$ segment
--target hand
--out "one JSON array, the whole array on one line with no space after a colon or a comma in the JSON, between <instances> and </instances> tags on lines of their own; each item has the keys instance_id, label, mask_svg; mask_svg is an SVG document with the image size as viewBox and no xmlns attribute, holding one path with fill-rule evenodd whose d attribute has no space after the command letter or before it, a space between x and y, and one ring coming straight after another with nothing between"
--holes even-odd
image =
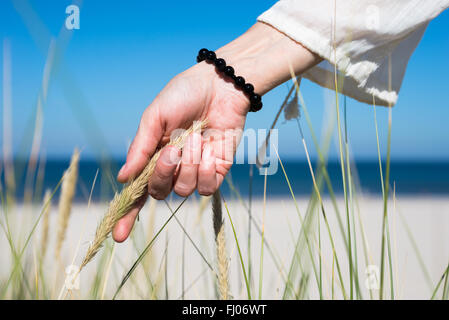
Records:
<instances>
[{"instance_id":1,"label":"hand","mask_svg":"<svg viewBox=\"0 0 449 320\"><path fill-rule=\"evenodd\" d=\"M157 199L165 199L173 188L178 195L185 197L197 190L201 195L210 195L217 190L231 166L240 137L238 133L243 130L249 106L249 100L243 92L235 88L233 82L217 73L213 65L202 62L173 78L144 112L135 138L128 152L126 163L119 172L118 178L119 182L126 182L140 173L158 148L163 148L148 186L149 194ZM244 76L246 80L254 85L257 93L262 94L288 79L290 74L289 63L295 72L301 72L304 68L318 62L318 58L301 46L269 26L257 22L249 31L233 42L216 51L218 57L222 57L235 68L237 74ZM196 133L191 134L188 138L182 152L174 146L163 147L170 139L171 134L178 129L187 129L194 121L208 119L207 136ZM113 231L113 238L120 243L128 237L138 213L147 199L143 199L140 203L118 222ZM289 56L295 63L291 64L284 56ZM235 130L230 135L229 130Z\"/></svg>"},{"instance_id":2,"label":"hand","mask_svg":"<svg viewBox=\"0 0 449 320\"><path fill-rule=\"evenodd\" d=\"M136 136L129 150L126 163L120 172L118 177L119 181L124 182L140 173L158 146L163 146L168 142L173 131L182 128L187 129L196 120L208 119L207 131L213 133L214 139L205 139L198 133L191 134L187 139L183 152L173 146L164 147L158 160L153 174L149 182L149 194L157 199L165 199L173 188L178 195L185 197L193 193L196 188L201 195L210 195L216 191L230 168L238 141L231 136L222 134L226 130L232 129L243 130L247 112L249 108L248 98L242 93L234 88L232 83L219 77L212 66L203 62L176 77L167 85L143 114ZM134 209L117 224L113 234L116 241L126 240L140 207Z\"/></svg>"}]
</instances>

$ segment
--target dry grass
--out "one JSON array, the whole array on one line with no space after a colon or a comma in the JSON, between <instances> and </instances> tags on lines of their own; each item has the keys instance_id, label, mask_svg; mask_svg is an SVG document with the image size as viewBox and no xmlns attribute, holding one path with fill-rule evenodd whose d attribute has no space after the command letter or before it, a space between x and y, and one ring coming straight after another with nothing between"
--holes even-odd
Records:
<instances>
[{"instance_id":1,"label":"dry grass","mask_svg":"<svg viewBox=\"0 0 449 320\"><path fill-rule=\"evenodd\" d=\"M100 223L97 227L95 237L93 241L89 247L80 267L80 271L91 261L98 252L102 246L103 242L107 239L116 223L134 207L139 200L146 195L148 181L153 173L156 163L160 155L160 150L155 153L140 175L124 187L122 191L114 197L110 204L107 212ZM192 132L198 132L205 128L207 121L202 121L200 122L195 122L190 128L174 139L169 142L169 145L172 145L182 149L187 138Z\"/></svg>"},{"instance_id":2,"label":"dry grass","mask_svg":"<svg viewBox=\"0 0 449 320\"><path fill-rule=\"evenodd\" d=\"M220 192L218 191L214 193L212 198L213 226L215 235L218 270L218 287L221 300L228 300L229 289L228 270L228 260L226 250L226 245L224 225Z\"/></svg>"},{"instance_id":3,"label":"dry grass","mask_svg":"<svg viewBox=\"0 0 449 320\"><path fill-rule=\"evenodd\" d=\"M50 216L51 200L51 191L47 190L44 196L43 202L44 206L42 219L42 225L41 246L41 258L43 259L45 256L48 247L49 231Z\"/></svg>"},{"instance_id":4,"label":"dry grass","mask_svg":"<svg viewBox=\"0 0 449 320\"><path fill-rule=\"evenodd\" d=\"M76 148L73 154L71 160L70 166L64 174L64 178L62 183L58 211L58 226L56 246L55 253L55 257L58 259L60 256L61 250L65 237L72 207L73 200L75 193L78 175L78 166L80 154Z\"/></svg>"}]
</instances>

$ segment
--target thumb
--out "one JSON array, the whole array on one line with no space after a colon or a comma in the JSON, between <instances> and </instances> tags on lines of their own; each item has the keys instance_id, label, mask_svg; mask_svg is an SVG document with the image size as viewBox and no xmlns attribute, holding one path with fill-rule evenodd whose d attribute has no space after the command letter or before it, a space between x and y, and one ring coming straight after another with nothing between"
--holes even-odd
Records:
<instances>
[{"instance_id":1,"label":"thumb","mask_svg":"<svg viewBox=\"0 0 449 320\"><path fill-rule=\"evenodd\" d=\"M163 135L164 131L162 127L159 110L156 106L150 105L144 112L141 119L138 130L128 152L126 162L119 172L118 175L117 180L122 183L126 182L140 174L148 162L150 158L154 153Z\"/></svg>"}]
</instances>

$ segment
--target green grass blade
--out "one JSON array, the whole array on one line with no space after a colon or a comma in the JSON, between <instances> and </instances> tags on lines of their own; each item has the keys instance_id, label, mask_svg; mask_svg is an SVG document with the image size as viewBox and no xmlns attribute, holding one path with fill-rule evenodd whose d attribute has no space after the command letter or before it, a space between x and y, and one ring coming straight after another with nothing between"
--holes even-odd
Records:
<instances>
[{"instance_id":1,"label":"green grass blade","mask_svg":"<svg viewBox=\"0 0 449 320\"><path fill-rule=\"evenodd\" d=\"M305 225L303 217L301 215L298 204L295 197L291 184L283 164L277 152L276 147L275 149L276 153L283 172L285 178L290 191L290 193L294 202L298 217L299 217L301 225L301 231L304 231L304 235L308 251L312 265L318 288L319 286L319 278L314 260L308 235L307 236L308 231L305 229ZM284 299L286 298L286 294L291 283L291 279L295 258L296 260L297 246L295 249L295 253L290 266L290 269L284 291Z\"/></svg>"},{"instance_id":2,"label":"green grass blade","mask_svg":"<svg viewBox=\"0 0 449 320\"><path fill-rule=\"evenodd\" d=\"M389 113L388 129L387 148L386 173L384 185L383 208L382 235L381 246L381 255L380 278L380 282L379 297L382 301L384 292L383 293L384 284L385 252L387 227L388 213L388 201L389 185L390 167L391 145L391 138L392 112L390 106Z\"/></svg>"},{"instance_id":3,"label":"green grass blade","mask_svg":"<svg viewBox=\"0 0 449 320\"><path fill-rule=\"evenodd\" d=\"M181 203L165 222L155 235L142 252L129 270L125 275L113 296L114 301L120 291L142 260L152 247L153 244L160 234L165 228L170 221L186 201L188 197L183 199Z\"/></svg>"},{"instance_id":4,"label":"green grass blade","mask_svg":"<svg viewBox=\"0 0 449 320\"><path fill-rule=\"evenodd\" d=\"M267 168L265 170L264 185L264 189L263 210L263 214L262 229L261 246L261 250L259 268L259 295L258 299L261 300L262 294L263 274L263 257L264 249L263 251L264 246L265 232L265 224L266 204L266 199L267 179Z\"/></svg>"},{"instance_id":5,"label":"green grass blade","mask_svg":"<svg viewBox=\"0 0 449 320\"><path fill-rule=\"evenodd\" d=\"M431 300L434 300L437 293L441 285L441 284L446 277L446 280L449 272L449 263L446 269L443 273L443 274L440 278L440 279L432 293Z\"/></svg>"},{"instance_id":6,"label":"green grass blade","mask_svg":"<svg viewBox=\"0 0 449 320\"><path fill-rule=\"evenodd\" d=\"M229 218L233 233L236 243L239 255L239 257L243 274L246 286L248 299L251 300L251 293L250 286L246 272L246 270L242 256L239 243L232 219L225 200L223 197L223 202L227 212Z\"/></svg>"},{"instance_id":7,"label":"green grass blade","mask_svg":"<svg viewBox=\"0 0 449 320\"><path fill-rule=\"evenodd\" d=\"M281 260L271 245L267 238L265 238L264 244L269 253L276 268L279 273L284 281L286 281L286 277L285 272L279 261ZM249 208L244 201L236 187L234 185L228 174L225 179L231 191L237 198L240 204L244 207L246 212L247 212L249 216ZM260 236L262 236L262 230L261 228L255 219L251 219L253 225Z\"/></svg>"}]
</instances>

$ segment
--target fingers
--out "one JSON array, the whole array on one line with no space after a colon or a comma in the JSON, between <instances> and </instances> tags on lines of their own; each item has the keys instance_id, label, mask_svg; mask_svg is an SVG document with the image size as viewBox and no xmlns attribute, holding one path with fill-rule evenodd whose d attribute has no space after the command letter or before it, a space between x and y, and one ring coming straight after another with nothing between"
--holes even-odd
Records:
<instances>
[{"instance_id":1,"label":"fingers","mask_svg":"<svg viewBox=\"0 0 449 320\"><path fill-rule=\"evenodd\" d=\"M149 180L148 189L151 196L156 199L159 200L165 199L169 194L173 186L174 173L175 173L178 164L181 159L181 151L177 148L173 146L167 146L162 150L153 173Z\"/></svg>"},{"instance_id":2,"label":"fingers","mask_svg":"<svg viewBox=\"0 0 449 320\"><path fill-rule=\"evenodd\" d=\"M215 192L218 186L218 181L216 171L216 158L212 146L208 143L205 144L201 155L201 138L200 134L195 133L188 137L181 157L181 151L175 147L171 146L166 147L162 151L154 172L149 181L149 192L152 197L158 200L165 199L171 191L173 184L174 175L180 160L182 160L175 186L175 192L179 195L184 197L190 195L197 188L200 195L210 195Z\"/></svg>"},{"instance_id":3,"label":"fingers","mask_svg":"<svg viewBox=\"0 0 449 320\"><path fill-rule=\"evenodd\" d=\"M201 160L201 133L194 132L188 137L183 149L182 156L181 164L176 182L175 181L174 191L180 196L184 197L188 196L193 193L197 185L197 181L198 167Z\"/></svg>"},{"instance_id":4,"label":"fingers","mask_svg":"<svg viewBox=\"0 0 449 320\"><path fill-rule=\"evenodd\" d=\"M179 149L173 146L167 146L162 150L154 171L149 181L148 188L150 195L156 199L160 200L164 199L168 196L172 189L175 172L180 161L181 163L175 185L173 190L179 195L185 197L193 193L196 188L201 195L210 195L214 193L223 180L223 176L217 173L216 162L216 157L212 147L209 143L205 143L203 151L201 151L201 135L198 133L193 133L188 137L182 153ZM113 239L117 242L122 242L127 239L132 229L138 214L148 197L145 197L128 213L118 221L114 228L112 233Z\"/></svg>"},{"instance_id":5,"label":"fingers","mask_svg":"<svg viewBox=\"0 0 449 320\"><path fill-rule=\"evenodd\" d=\"M213 194L216 190L218 185L217 185L216 162L216 158L213 150L210 144L206 143L204 147L202 155L202 159L199 166L198 173L198 178L197 187L199 194L206 196Z\"/></svg>"},{"instance_id":6,"label":"fingers","mask_svg":"<svg viewBox=\"0 0 449 320\"><path fill-rule=\"evenodd\" d=\"M147 163L149 158L153 155L163 135L163 130L159 116L157 106L151 106L147 108L142 116L140 124L136 135L129 149L126 162L119 172L117 179L118 181L123 183L138 175L143 169Z\"/></svg>"},{"instance_id":7,"label":"fingers","mask_svg":"<svg viewBox=\"0 0 449 320\"><path fill-rule=\"evenodd\" d=\"M113 238L116 242L121 242L125 241L128 237L131 231L134 224L136 218L139 212L142 208L145 203L148 196L143 197L133 209L118 221L114 227L112 234Z\"/></svg>"},{"instance_id":8,"label":"fingers","mask_svg":"<svg viewBox=\"0 0 449 320\"><path fill-rule=\"evenodd\" d=\"M153 173L150 179L148 187L149 192L155 199L163 199L168 195L171 190L173 182L173 176L177 166L181 158L179 149L173 146L168 146L162 150ZM127 239L135 222L136 217L143 206L147 198L147 196L142 199L139 202L135 207L122 218L117 223L114 227L112 234L113 238L116 242L122 242Z\"/></svg>"}]
</instances>

